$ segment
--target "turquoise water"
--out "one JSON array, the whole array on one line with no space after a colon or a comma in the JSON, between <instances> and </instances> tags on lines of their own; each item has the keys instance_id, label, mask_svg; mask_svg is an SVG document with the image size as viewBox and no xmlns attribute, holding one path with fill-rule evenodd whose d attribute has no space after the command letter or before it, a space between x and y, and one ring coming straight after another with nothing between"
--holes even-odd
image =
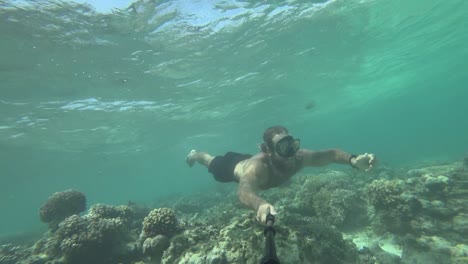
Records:
<instances>
[{"instance_id":1,"label":"turquoise water","mask_svg":"<svg viewBox=\"0 0 468 264\"><path fill-rule=\"evenodd\" d=\"M264 128L281 123L301 140L303 147L314 149L337 147L353 153L375 152L383 165L405 166L421 162L439 162L461 159L468 150L468 74L468 30L468 3L462 0L354 1L265 1L261 2L207 1L162 1L158 3L135 3L130 8L107 13L96 13L89 7L66 2L0 1L0 171L0 234L28 231L46 227L39 221L38 208L54 192L74 188L87 194L88 204L98 203L121 204L130 200L149 204L156 199L169 195L213 190L218 185L201 165L189 170L184 161L186 154L193 148L220 155L229 150L248 153L256 153Z\"/></svg>"}]
</instances>

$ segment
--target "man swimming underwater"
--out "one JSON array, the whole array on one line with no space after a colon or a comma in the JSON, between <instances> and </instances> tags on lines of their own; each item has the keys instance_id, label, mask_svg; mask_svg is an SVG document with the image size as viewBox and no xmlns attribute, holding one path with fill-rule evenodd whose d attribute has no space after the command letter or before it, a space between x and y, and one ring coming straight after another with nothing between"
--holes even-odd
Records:
<instances>
[{"instance_id":1,"label":"man swimming underwater","mask_svg":"<svg viewBox=\"0 0 468 264\"><path fill-rule=\"evenodd\" d=\"M273 216L277 213L274 207L256 194L260 190L264 190L279 186L305 167L312 166L323 166L332 163L348 164L353 167L365 171L369 171L375 166L377 161L374 154L370 154L352 155L338 149L334 149L315 151L300 148L300 141L288 134L288 130L284 127L280 126L276 126L266 129L263 135L264 142L261 146L261 152L253 156L251 155L228 152L223 156L213 156L207 153L191 150L186 159L187 164L191 167L197 162L207 167L209 172L213 174L216 180L222 182L239 182L237 193L240 201L248 207L256 211L258 221L265 223L266 217L270 212Z\"/></svg>"}]
</instances>

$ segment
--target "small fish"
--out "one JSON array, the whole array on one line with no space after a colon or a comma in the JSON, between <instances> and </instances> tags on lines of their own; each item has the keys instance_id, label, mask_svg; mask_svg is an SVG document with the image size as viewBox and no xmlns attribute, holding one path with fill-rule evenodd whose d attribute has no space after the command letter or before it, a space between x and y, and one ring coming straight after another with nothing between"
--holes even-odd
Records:
<instances>
[{"instance_id":1,"label":"small fish","mask_svg":"<svg viewBox=\"0 0 468 264\"><path fill-rule=\"evenodd\" d=\"M316 105L315 101L311 101L305 105L305 109L308 110L312 109L316 107Z\"/></svg>"}]
</instances>

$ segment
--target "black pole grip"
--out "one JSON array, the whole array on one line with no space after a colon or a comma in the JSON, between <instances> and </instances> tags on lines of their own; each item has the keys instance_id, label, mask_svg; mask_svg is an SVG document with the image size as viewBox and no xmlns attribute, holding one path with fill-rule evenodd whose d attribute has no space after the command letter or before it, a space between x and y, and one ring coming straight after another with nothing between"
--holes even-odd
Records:
<instances>
[{"instance_id":1,"label":"black pole grip","mask_svg":"<svg viewBox=\"0 0 468 264\"><path fill-rule=\"evenodd\" d=\"M274 239L276 232L273 226L274 222L274 216L270 214L268 214L266 218L266 222L267 226L264 231L265 239L265 246L264 255L260 263L263 264L280 264L279 260L277 257L276 252L275 241Z\"/></svg>"}]
</instances>

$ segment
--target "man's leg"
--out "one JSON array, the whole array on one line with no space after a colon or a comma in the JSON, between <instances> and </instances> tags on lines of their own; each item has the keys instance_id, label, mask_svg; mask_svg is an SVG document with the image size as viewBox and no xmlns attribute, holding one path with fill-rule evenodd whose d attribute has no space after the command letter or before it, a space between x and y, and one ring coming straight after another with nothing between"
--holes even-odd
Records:
<instances>
[{"instance_id":1,"label":"man's leg","mask_svg":"<svg viewBox=\"0 0 468 264\"><path fill-rule=\"evenodd\" d=\"M197 162L203 165L208 168L211 162L214 158L214 157L207 153L203 152L199 152L195 150L191 150L187 156L186 159L187 164L191 167L193 166L195 162Z\"/></svg>"}]
</instances>

